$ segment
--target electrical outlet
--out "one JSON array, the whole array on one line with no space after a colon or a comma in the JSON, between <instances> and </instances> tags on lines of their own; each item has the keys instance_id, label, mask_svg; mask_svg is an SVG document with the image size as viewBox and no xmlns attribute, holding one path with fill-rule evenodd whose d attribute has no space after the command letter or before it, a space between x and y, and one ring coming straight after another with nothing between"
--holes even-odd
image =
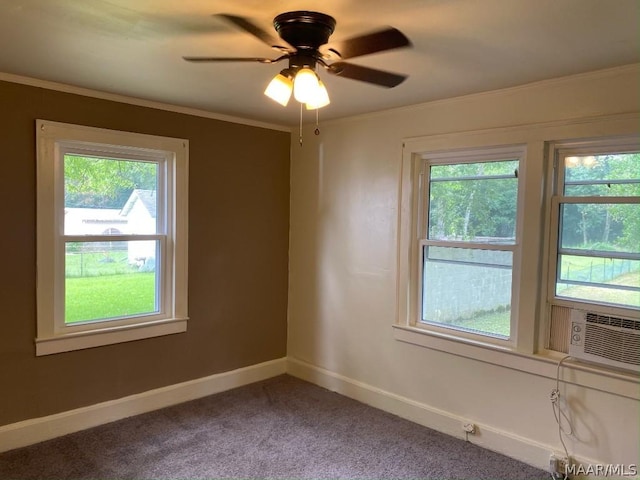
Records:
<instances>
[{"instance_id":1,"label":"electrical outlet","mask_svg":"<svg viewBox=\"0 0 640 480\"><path fill-rule=\"evenodd\" d=\"M566 478L567 468L569 463L569 459L561 455L551 454L549 461L549 472L556 478Z\"/></svg>"},{"instance_id":2,"label":"electrical outlet","mask_svg":"<svg viewBox=\"0 0 640 480\"><path fill-rule=\"evenodd\" d=\"M475 434L476 432L476 428L475 424L471 423L463 423L462 428L464 432L471 434Z\"/></svg>"}]
</instances>

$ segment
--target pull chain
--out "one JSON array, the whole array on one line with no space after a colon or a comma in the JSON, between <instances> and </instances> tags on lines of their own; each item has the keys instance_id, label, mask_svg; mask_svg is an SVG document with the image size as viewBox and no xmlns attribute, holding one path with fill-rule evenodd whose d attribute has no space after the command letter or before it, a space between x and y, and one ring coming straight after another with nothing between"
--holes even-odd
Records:
<instances>
[{"instance_id":1,"label":"pull chain","mask_svg":"<svg viewBox=\"0 0 640 480\"><path fill-rule=\"evenodd\" d=\"M299 131L299 143L301 147L303 144L303 118L302 120L303 112L303 106L301 102L300 106L300 110ZM319 109L315 109L316 119L316 127L314 131L314 133L316 136L320 135L319 122Z\"/></svg>"},{"instance_id":2,"label":"pull chain","mask_svg":"<svg viewBox=\"0 0 640 480\"><path fill-rule=\"evenodd\" d=\"M303 107L302 103L300 103L300 114L299 133L299 143L302 148L303 142L303 125L302 121Z\"/></svg>"}]
</instances>

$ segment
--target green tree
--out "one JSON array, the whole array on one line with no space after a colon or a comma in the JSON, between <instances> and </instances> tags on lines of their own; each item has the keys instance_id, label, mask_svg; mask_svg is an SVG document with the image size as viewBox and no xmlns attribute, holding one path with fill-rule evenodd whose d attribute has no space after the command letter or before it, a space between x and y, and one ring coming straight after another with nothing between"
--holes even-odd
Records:
<instances>
[{"instance_id":1,"label":"green tree","mask_svg":"<svg viewBox=\"0 0 640 480\"><path fill-rule=\"evenodd\" d=\"M640 253L640 207L637 205L625 205L619 204L611 207L611 215L614 220L622 224L622 231L620 237L620 244L626 247L628 251ZM611 174L613 178L636 180L639 182L622 184L617 186L620 195L632 197L640 197L640 153L633 154L617 155L616 160L611 166Z\"/></svg>"},{"instance_id":2,"label":"green tree","mask_svg":"<svg viewBox=\"0 0 640 480\"><path fill-rule=\"evenodd\" d=\"M619 196L640 197L640 154L627 154L603 155L592 157L580 157L578 164L568 164L565 168L565 195L575 197L612 197L612 202L598 204L590 202L563 205L563 246L572 247L606 249L620 249L637 251L640 244L640 216L637 205L615 203L614 197Z\"/></svg>"},{"instance_id":3,"label":"green tree","mask_svg":"<svg viewBox=\"0 0 640 480\"><path fill-rule=\"evenodd\" d=\"M121 208L134 189L157 190L158 164L151 162L96 158L71 155L65 155L64 160L65 190L65 207Z\"/></svg>"},{"instance_id":4,"label":"green tree","mask_svg":"<svg viewBox=\"0 0 640 480\"><path fill-rule=\"evenodd\" d=\"M429 235L431 239L454 238L469 240L479 237L502 238L513 238L515 234L517 183L515 172L517 161L504 161L432 166L431 171L429 226Z\"/></svg>"}]
</instances>

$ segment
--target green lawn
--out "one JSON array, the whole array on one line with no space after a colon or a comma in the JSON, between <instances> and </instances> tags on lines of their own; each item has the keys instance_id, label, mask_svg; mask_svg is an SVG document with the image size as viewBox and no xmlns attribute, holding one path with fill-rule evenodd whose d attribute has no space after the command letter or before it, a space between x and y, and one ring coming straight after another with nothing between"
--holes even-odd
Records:
<instances>
[{"instance_id":1,"label":"green lawn","mask_svg":"<svg viewBox=\"0 0 640 480\"><path fill-rule=\"evenodd\" d=\"M155 312L155 272L139 272L135 273L68 278L65 282L65 323L109 318Z\"/></svg>"},{"instance_id":2,"label":"green lawn","mask_svg":"<svg viewBox=\"0 0 640 480\"><path fill-rule=\"evenodd\" d=\"M597 302L604 302L618 305L629 306L637 308L640 307L640 292L631 290L616 289L591 286L570 286L559 291L558 294L564 297L570 298L591 300ZM637 271L619 276L613 280L605 283L608 285L622 285L632 287L640 288L640 272Z\"/></svg>"},{"instance_id":3,"label":"green lawn","mask_svg":"<svg viewBox=\"0 0 640 480\"><path fill-rule=\"evenodd\" d=\"M121 251L99 252L95 253L91 252L83 252L67 253L65 256L65 275L67 278L72 277L82 277L131 273L137 272L137 268L128 264L128 258L127 251Z\"/></svg>"},{"instance_id":4,"label":"green lawn","mask_svg":"<svg viewBox=\"0 0 640 480\"><path fill-rule=\"evenodd\" d=\"M457 320L452 323L456 326L467 329L471 329L479 332L509 337L510 335L510 311L504 311L502 312L493 312L480 315L471 319Z\"/></svg>"},{"instance_id":5,"label":"green lawn","mask_svg":"<svg viewBox=\"0 0 640 480\"><path fill-rule=\"evenodd\" d=\"M505 337L510 337L510 310L487 312L477 314L470 318L457 318L448 322L439 323L435 322L436 325L441 325L445 327L459 328L477 333L502 336Z\"/></svg>"},{"instance_id":6,"label":"green lawn","mask_svg":"<svg viewBox=\"0 0 640 480\"><path fill-rule=\"evenodd\" d=\"M567 255L562 258L562 278L576 281L589 282L603 285L602 287L594 285L566 284L561 281L557 282L557 294L563 297L598 302L603 302L636 308L640 306L640 264L637 260L629 260L598 258ZM613 287L619 285L635 288L633 290Z\"/></svg>"},{"instance_id":7,"label":"green lawn","mask_svg":"<svg viewBox=\"0 0 640 480\"><path fill-rule=\"evenodd\" d=\"M567 255L563 255L561 265L561 278L565 279L594 282L595 283L606 283L614 280L620 276L629 273L633 273L640 274L640 262L633 260L614 259Z\"/></svg>"}]
</instances>

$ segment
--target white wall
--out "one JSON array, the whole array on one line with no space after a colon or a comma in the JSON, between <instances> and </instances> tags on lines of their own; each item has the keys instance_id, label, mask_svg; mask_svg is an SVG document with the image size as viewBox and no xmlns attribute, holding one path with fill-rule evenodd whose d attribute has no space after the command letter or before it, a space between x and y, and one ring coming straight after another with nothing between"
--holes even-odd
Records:
<instances>
[{"instance_id":1,"label":"white wall","mask_svg":"<svg viewBox=\"0 0 640 480\"><path fill-rule=\"evenodd\" d=\"M434 427L461 436L458 419L469 419L481 426L480 434L471 440L542 467L547 464L549 450L561 450L548 396L556 381L544 375L536 375L398 341L392 332L396 314L397 232L399 184L403 138L556 121L640 111L640 65L636 65L470 96L320 124L321 134L317 138L310 128L306 129L302 148L292 140L289 311L288 355L292 362L291 372ZM606 463L640 463L640 410L638 400L618 393L571 385L564 394L570 400L579 438L568 440L571 455ZM368 86L374 94L385 94Z\"/></svg>"}]
</instances>

